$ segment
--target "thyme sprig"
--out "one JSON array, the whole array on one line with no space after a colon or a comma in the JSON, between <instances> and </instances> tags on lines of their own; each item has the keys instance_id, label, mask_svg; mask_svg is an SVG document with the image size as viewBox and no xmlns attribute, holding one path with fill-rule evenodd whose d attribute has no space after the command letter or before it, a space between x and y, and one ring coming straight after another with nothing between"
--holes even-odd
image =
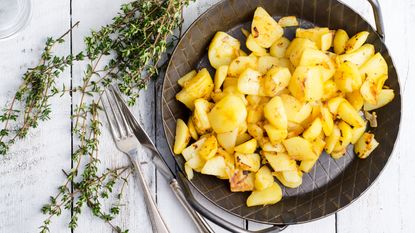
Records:
<instances>
[{"instance_id":1,"label":"thyme sprig","mask_svg":"<svg viewBox=\"0 0 415 233\"><path fill-rule=\"evenodd\" d=\"M49 98L59 93L69 93L79 98L79 102L74 107L72 116L73 128L73 134L75 143L71 157L74 166L68 171L64 171L66 179L58 189L58 193L50 198L49 203L43 206L42 211L47 217L39 228L41 233L45 233L50 231L49 227L53 217L61 215L64 210L71 211L71 217L68 227L74 230L77 226L78 219L85 206L89 208L93 215L108 223L115 232L129 232L113 224L112 220L119 214L124 188L127 184L132 171L132 167L116 168L108 168L103 171L99 169L100 160L99 141L102 125L100 114L102 108L101 95L104 89L111 84L116 84L128 99L130 105L134 105L141 90L145 88L152 77L157 77L162 64L163 55L174 43L172 36L176 28L180 27L182 20L182 8L188 4L190 0L135 0L127 4L122 5L119 13L113 19L112 23L102 27L97 31L93 31L84 40L86 49L75 56L58 57L51 55L51 49L57 43L63 43L63 37L68 33L57 39L48 39L44 54L38 66L29 70L24 76L24 81L12 102L0 117L0 121L5 122L5 130L0 131L0 153L6 154L16 138L24 138L30 128L36 127L40 121L49 119L49 115L52 110L49 104ZM86 62L81 84L70 89L56 87L56 80L64 69L81 60ZM104 207L104 202L108 202L110 198L115 191L114 187L120 187L114 200L107 211ZM22 111L15 107L15 101L20 101L23 106ZM19 125L17 119L21 117L25 120ZM18 127L12 127L9 122L15 122Z\"/></svg>"}]
</instances>

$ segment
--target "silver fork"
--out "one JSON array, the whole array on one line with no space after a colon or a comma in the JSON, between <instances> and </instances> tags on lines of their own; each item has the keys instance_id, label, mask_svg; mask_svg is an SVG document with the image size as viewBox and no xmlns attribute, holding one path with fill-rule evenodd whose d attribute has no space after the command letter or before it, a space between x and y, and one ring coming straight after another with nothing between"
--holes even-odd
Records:
<instances>
[{"instance_id":1,"label":"silver fork","mask_svg":"<svg viewBox=\"0 0 415 233\"><path fill-rule=\"evenodd\" d=\"M153 232L158 233L168 233L170 232L159 211L159 210L146 181L140 165L137 160L138 154L137 147L139 143L133 133L127 122L119 104L112 90L105 90L105 95L107 99L107 106L103 104L106 117L108 121L113 138L117 148L128 156L134 167L144 193L144 199L146 204L147 210L152 226Z\"/></svg>"}]
</instances>

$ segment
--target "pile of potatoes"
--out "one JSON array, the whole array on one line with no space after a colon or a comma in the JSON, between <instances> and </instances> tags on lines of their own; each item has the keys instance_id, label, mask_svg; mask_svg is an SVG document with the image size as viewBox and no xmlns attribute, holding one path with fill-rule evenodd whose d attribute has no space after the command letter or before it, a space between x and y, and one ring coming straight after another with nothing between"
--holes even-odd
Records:
<instances>
[{"instance_id":1,"label":"pile of potatoes","mask_svg":"<svg viewBox=\"0 0 415 233\"><path fill-rule=\"evenodd\" d=\"M295 38L291 41L284 37L283 27L299 26L297 20L294 16L281 18L277 23L264 9L259 7L255 12L250 33L246 30L242 30L246 37L246 47L251 51L248 56L240 47L240 41L223 32L217 32L211 42L208 52L209 62L216 70L213 80L207 70L192 71L181 78L177 83L183 88L175 97L193 112L187 122L178 118L174 148L174 154L182 154L185 160L185 172L191 180L195 171L229 180L231 192L253 191L247 200L247 206L274 204L282 199L282 190L277 182L289 188L295 188L301 185L303 173L311 170L323 151L337 160L345 155L348 144L354 144L354 150L358 157L364 159L379 145L373 134L366 132L367 120L362 116L367 115L372 127L376 124L375 114L367 113L388 104L394 97L394 91L383 86L388 76L388 66L381 54L376 52L373 45L365 43L369 33L365 31L357 34L350 38L344 30L333 31L326 28L297 29Z\"/></svg>"}]
</instances>

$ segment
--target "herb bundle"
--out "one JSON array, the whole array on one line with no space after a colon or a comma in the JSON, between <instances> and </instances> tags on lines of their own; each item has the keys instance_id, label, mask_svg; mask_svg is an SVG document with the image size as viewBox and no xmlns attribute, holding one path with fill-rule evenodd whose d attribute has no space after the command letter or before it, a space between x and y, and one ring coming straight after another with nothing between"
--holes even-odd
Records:
<instances>
[{"instance_id":1,"label":"herb bundle","mask_svg":"<svg viewBox=\"0 0 415 233\"><path fill-rule=\"evenodd\" d=\"M0 118L4 126L0 131L0 153L5 155L16 139L25 137L29 129L37 127L40 121L49 119L49 114L52 110L48 103L50 97L59 94L69 93L73 95L77 94L80 98L73 110L72 118L75 143L72 154L73 166L70 171L64 171L66 178L65 182L58 188L58 193L50 198L50 202L42 208L42 212L47 216L40 228L40 232L44 233L49 232L49 226L53 217L58 216L65 210L73 212L68 227L72 229L77 227L78 218L84 206L88 206L94 215L108 223L117 232L129 232L110 223L119 212L123 190L132 171L132 167L108 168L103 172L99 172L99 141L102 123L100 118L101 106L101 94L106 87L111 84L116 84L126 96L130 105L134 104L141 89L145 88L152 77L156 77L161 66L161 60L164 53L173 43L172 37L174 29L180 27L182 20L182 8L188 4L190 0L136 0L122 6L120 11L111 24L102 27L97 31L92 31L90 35L84 39L86 49L74 56L70 55L63 57L54 56L51 51L54 45L64 42L64 37L69 31L57 40L50 38L47 42L39 65L27 71L23 77L23 82L12 101L4 110ZM81 84L72 88L57 87L56 82L61 72L75 62L82 60L87 63L83 75ZM111 197L116 192L116 200L107 211L103 209L103 202ZM16 101L22 103L21 110L15 106ZM118 191L113 189L117 184L121 187Z\"/></svg>"}]
</instances>

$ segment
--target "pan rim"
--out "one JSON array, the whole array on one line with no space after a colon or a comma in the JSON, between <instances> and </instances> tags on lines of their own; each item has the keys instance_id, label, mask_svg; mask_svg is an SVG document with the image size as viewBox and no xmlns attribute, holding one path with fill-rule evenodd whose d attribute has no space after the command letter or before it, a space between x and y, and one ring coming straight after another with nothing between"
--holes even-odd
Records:
<instances>
[{"instance_id":1,"label":"pan rim","mask_svg":"<svg viewBox=\"0 0 415 233\"><path fill-rule=\"evenodd\" d=\"M202 196L212 204L228 214L235 216L241 219L263 224L274 225L294 225L307 223L323 219L337 213L345 208L349 206L365 194L375 183L379 181L379 178L386 169L386 168L390 163L391 157L395 155L397 145L400 140L402 120L403 104L403 95L398 73L393 58L390 54L390 51L383 38L379 35L377 31L362 15L352 8L350 7L341 0L330 0L335 1L352 11L357 15L369 26L383 45L387 54L388 54L391 60L391 64L395 71L399 88L400 105L398 130L396 138L393 144L392 150L386 161L385 165L381 168L379 173L367 187L358 195L354 197L351 201L331 212L322 215L318 217L306 220L286 223L272 223L268 222L241 216L224 208L212 200L194 184L190 180L189 182L194 189ZM167 136L164 121L164 116L165 114L163 106L164 93L164 89L166 82L166 76L172 62L172 58L176 52L179 46L190 30L192 30L195 24L209 14L219 6L230 0L221 0L210 7L193 21L185 31L176 45L171 54L165 74L163 76L163 80L161 88L161 97L160 101L161 111L161 117L163 121L163 133L166 140ZM178 163L173 152L172 147L169 143L167 143L169 148L170 154L174 158L178 171L184 174L183 168ZM221 216L216 216L221 218Z\"/></svg>"}]
</instances>

